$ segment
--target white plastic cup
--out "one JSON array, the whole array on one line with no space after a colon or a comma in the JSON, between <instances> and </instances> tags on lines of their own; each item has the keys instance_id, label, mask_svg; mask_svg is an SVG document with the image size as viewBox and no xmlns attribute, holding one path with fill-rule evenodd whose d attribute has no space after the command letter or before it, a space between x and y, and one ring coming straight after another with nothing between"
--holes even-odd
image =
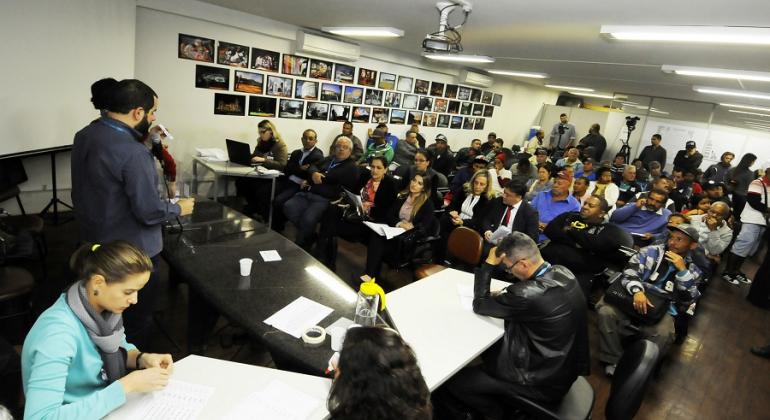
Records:
<instances>
[{"instance_id":1,"label":"white plastic cup","mask_svg":"<svg viewBox=\"0 0 770 420\"><path fill-rule=\"evenodd\" d=\"M334 351L341 351L343 345L347 330L341 327L334 327L328 332L331 336L331 349Z\"/></svg>"},{"instance_id":2,"label":"white plastic cup","mask_svg":"<svg viewBox=\"0 0 770 420\"><path fill-rule=\"evenodd\" d=\"M240 268L240 275L243 276L249 276L250 274L253 261L251 258L243 258L239 260Z\"/></svg>"}]
</instances>

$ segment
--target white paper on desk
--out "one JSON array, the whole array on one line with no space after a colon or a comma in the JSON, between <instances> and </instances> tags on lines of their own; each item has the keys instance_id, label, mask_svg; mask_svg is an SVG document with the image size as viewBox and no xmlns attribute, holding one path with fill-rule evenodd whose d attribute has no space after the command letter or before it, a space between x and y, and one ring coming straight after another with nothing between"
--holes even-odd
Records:
<instances>
[{"instance_id":1,"label":"white paper on desk","mask_svg":"<svg viewBox=\"0 0 770 420\"><path fill-rule=\"evenodd\" d=\"M301 296L291 303L268 318L264 322L296 338L300 338L307 329L316 325L333 311L333 309Z\"/></svg>"},{"instance_id":2,"label":"white paper on desk","mask_svg":"<svg viewBox=\"0 0 770 420\"><path fill-rule=\"evenodd\" d=\"M278 170L274 169L268 169L264 167L260 166L256 166L256 171L258 174L265 175L279 175L282 173Z\"/></svg>"},{"instance_id":3,"label":"white paper on desk","mask_svg":"<svg viewBox=\"0 0 770 420\"><path fill-rule=\"evenodd\" d=\"M197 155L205 159L211 161L227 161L228 157L227 153L223 150L218 148L196 148Z\"/></svg>"},{"instance_id":4,"label":"white paper on desk","mask_svg":"<svg viewBox=\"0 0 770 420\"><path fill-rule=\"evenodd\" d=\"M473 284L460 284L456 284L456 285L459 298L461 306L465 309L472 312L473 310L474 286Z\"/></svg>"},{"instance_id":5,"label":"white paper on desk","mask_svg":"<svg viewBox=\"0 0 770 420\"><path fill-rule=\"evenodd\" d=\"M363 223L376 233L381 236L383 236L387 239L391 239L405 232L405 229L397 227L391 227L386 224L381 224L365 221Z\"/></svg>"},{"instance_id":6,"label":"white paper on desk","mask_svg":"<svg viewBox=\"0 0 770 420\"><path fill-rule=\"evenodd\" d=\"M196 419L214 391L212 387L171 379L163 390L154 392L143 397L138 401L134 412L134 417L146 420L177 420Z\"/></svg>"},{"instance_id":7,"label":"white paper on desk","mask_svg":"<svg viewBox=\"0 0 770 420\"><path fill-rule=\"evenodd\" d=\"M511 232L510 228L504 225L502 225L498 227L498 228L492 235L489 241L492 244L498 244L504 237L508 236Z\"/></svg>"},{"instance_id":8,"label":"white paper on desk","mask_svg":"<svg viewBox=\"0 0 770 420\"><path fill-rule=\"evenodd\" d=\"M280 256L276 250L270 250L266 251L260 251L260 255L265 262L280 261L281 257Z\"/></svg>"},{"instance_id":9,"label":"white paper on desk","mask_svg":"<svg viewBox=\"0 0 770 420\"><path fill-rule=\"evenodd\" d=\"M269 420L306 420L318 407L322 401L302 391L277 380L273 380L262 390L252 393L232 409L225 419L232 420L250 419Z\"/></svg>"}]
</instances>

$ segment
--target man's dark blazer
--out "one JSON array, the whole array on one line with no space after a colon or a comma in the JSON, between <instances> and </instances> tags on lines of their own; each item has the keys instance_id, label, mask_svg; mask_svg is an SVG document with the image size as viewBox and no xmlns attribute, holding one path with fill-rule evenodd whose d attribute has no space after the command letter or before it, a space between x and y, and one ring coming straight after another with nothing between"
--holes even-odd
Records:
<instances>
[{"instance_id":1,"label":"man's dark blazer","mask_svg":"<svg viewBox=\"0 0 770 420\"><path fill-rule=\"evenodd\" d=\"M526 234L536 241L540 233L538 228L539 224L539 212L527 202L524 199L520 204L512 225L512 231L518 231ZM494 232L499 226L507 207L502 201L501 196L491 201L487 206L487 210L480 227L480 232L482 233L488 230Z\"/></svg>"}]
</instances>

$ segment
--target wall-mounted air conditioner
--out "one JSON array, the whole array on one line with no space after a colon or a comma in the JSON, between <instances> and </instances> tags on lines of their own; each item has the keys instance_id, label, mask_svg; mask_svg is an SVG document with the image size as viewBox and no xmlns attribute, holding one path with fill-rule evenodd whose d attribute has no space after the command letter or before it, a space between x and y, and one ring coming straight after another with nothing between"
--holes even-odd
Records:
<instances>
[{"instance_id":1,"label":"wall-mounted air conditioner","mask_svg":"<svg viewBox=\"0 0 770 420\"><path fill-rule=\"evenodd\" d=\"M493 82L492 78L483 74L467 70L462 70L458 76L458 80L459 84L464 84L482 87L490 87Z\"/></svg>"},{"instance_id":2,"label":"wall-mounted air conditioner","mask_svg":"<svg viewBox=\"0 0 770 420\"><path fill-rule=\"evenodd\" d=\"M357 61L360 56L360 47L356 44L341 41L305 32L301 30L297 33L296 52L319 56L328 57L344 61Z\"/></svg>"}]
</instances>

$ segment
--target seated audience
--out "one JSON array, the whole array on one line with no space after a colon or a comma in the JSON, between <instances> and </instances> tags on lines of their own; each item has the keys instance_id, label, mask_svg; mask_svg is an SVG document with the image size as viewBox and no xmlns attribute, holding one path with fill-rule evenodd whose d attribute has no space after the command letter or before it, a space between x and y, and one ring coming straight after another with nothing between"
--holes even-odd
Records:
<instances>
[{"instance_id":1,"label":"seated audience","mask_svg":"<svg viewBox=\"0 0 770 420\"><path fill-rule=\"evenodd\" d=\"M511 180L516 179L521 182L528 186L533 182L535 182L538 178L538 168L532 165L529 159L525 157L521 157L516 164L511 166L510 170L511 176Z\"/></svg>"},{"instance_id":2,"label":"seated audience","mask_svg":"<svg viewBox=\"0 0 770 420\"><path fill-rule=\"evenodd\" d=\"M387 132L385 128L377 127L372 133L370 137L371 142L367 143L367 147L364 153L358 162L361 166L365 166L370 159L375 156L383 156L388 160L389 164L392 162L394 155L394 150L388 142L386 138Z\"/></svg>"},{"instance_id":3,"label":"seated audience","mask_svg":"<svg viewBox=\"0 0 770 420\"><path fill-rule=\"evenodd\" d=\"M625 170L626 164L625 155L621 153L617 153L610 167L612 174L612 180L617 186L621 182L623 173Z\"/></svg>"},{"instance_id":4,"label":"seated audience","mask_svg":"<svg viewBox=\"0 0 770 420\"><path fill-rule=\"evenodd\" d=\"M468 182L474 173L483 169L487 169L488 163L489 163L483 155L480 155L473 158L471 165L460 169L455 175L449 187L452 194L459 194L463 188L464 184Z\"/></svg>"},{"instance_id":5,"label":"seated audience","mask_svg":"<svg viewBox=\"0 0 770 420\"><path fill-rule=\"evenodd\" d=\"M673 182L669 179L663 176L655 180L652 184L651 190L658 189L666 191L670 195L663 207L667 209L673 213L676 212L675 207L675 203L670 197L671 192L673 189ZM636 194L636 195L632 201L636 202L635 201L641 198L646 198L649 192L645 191Z\"/></svg>"},{"instance_id":6,"label":"seated audience","mask_svg":"<svg viewBox=\"0 0 770 420\"><path fill-rule=\"evenodd\" d=\"M148 282L153 268L151 260L144 252L124 241L101 244L86 244L80 247L71 258L70 265L78 280L73 284L39 317L26 337L22 351L22 380L26 398L25 419L55 418L60 419L81 419L102 418L125 403L128 394L149 392L164 388L168 382L173 362L170 354L144 353L126 341L122 319L123 312L138 301L138 293Z\"/></svg>"},{"instance_id":7,"label":"seated audience","mask_svg":"<svg viewBox=\"0 0 770 420\"><path fill-rule=\"evenodd\" d=\"M553 166L553 164L548 154L548 150L544 148L538 148L533 156L530 157L530 161L533 166L538 167L543 164L548 163Z\"/></svg>"},{"instance_id":8,"label":"seated audience","mask_svg":"<svg viewBox=\"0 0 770 420\"><path fill-rule=\"evenodd\" d=\"M553 186L553 180L551 177L551 165L547 163L539 166L538 165L537 174L538 179L531 184L526 194L527 201L531 201L535 196L544 191L550 191Z\"/></svg>"},{"instance_id":9,"label":"seated audience","mask_svg":"<svg viewBox=\"0 0 770 420\"><path fill-rule=\"evenodd\" d=\"M288 160L284 174L277 181L276 194L273 200L273 210L272 229L281 232L284 228L285 222L285 218L283 214L283 205L297 193L300 191L303 184L309 181L309 167L321 160L324 156L322 151L316 147L317 139L317 135L315 131L311 129L306 129L302 135L301 142L303 147L292 152Z\"/></svg>"},{"instance_id":10,"label":"seated audience","mask_svg":"<svg viewBox=\"0 0 770 420\"><path fill-rule=\"evenodd\" d=\"M387 217L387 225L403 228L406 232L389 240L374 232L370 232L366 260L366 274L375 279L380 277L383 260L386 255L395 252L400 252L404 255L409 255L412 246L416 240L423 238L435 228L437 221L433 213L435 208L431 199L431 188L430 179L416 173L410 181L408 187L399 194L396 200L390 207Z\"/></svg>"},{"instance_id":11,"label":"seated audience","mask_svg":"<svg viewBox=\"0 0 770 420\"><path fill-rule=\"evenodd\" d=\"M334 420L387 420L395 418L407 420L432 420L432 407L430 394L413 351L396 332L388 328L372 327L356 327L347 330L338 362L334 370L334 376L327 404L330 418ZM365 393L362 386L371 391Z\"/></svg>"},{"instance_id":12,"label":"seated audience","mask_svg":"<svg viewBox=\"0 0 770 420\"><path fill-rule=\"evenodd\" d=\"M532 156L538 148L544 148L543 142L544 136L544 130L538 129L533 137L526 141L523 146L521 152L526 154Z\"/></svg>"},{"instance_id":13,"label":"seated audience","mask_svg":"<svg viewBox=\"0 0 770 420\"><path fill-rule=\"evenodd\" d=\"M592 194L594 186L586 177L579 177L574 179L572 190L572 196L577 199L581 207Z\"/></svg>"},{"instance_id":14,"label":"seated audience","mask_svg":"<svg viewBox=\"0 0 770 420\"><path fill-rule=\"evenodd\" d=\"M374 142L375 144L375 139L372 135L376 129L380 129L384 132L384 136L388 144L393 151L395 151L397 147L398 141L398 137L394 135L389 132L387 124L383 123L379 123L374 129L368 129L367 133L369 137L367 141L366 147L364 148L365 152Z\"/></svg>"},{"instance_id":15,"label":"seated audience","mask_svg":"<svg viewBox=\"0 0 770 420\"><path fill-rule=\"evenodd\" d=\"M499 157L494 160L494 168L497 176L498 184L503 188L512 178L512 174L510 170L505 169L505 165L504 160Z\"/></svg>"},{"instance_id":16,"label":"seated audience","mask_svg":"<svg viewBox=\"0 0 770 420\"><path fill-rule=\"evenodd\" d=\"M258 142L252 154L250 163L274 170L283 171L288 160L287 146L271 121L263 119L258 125ZM242 177L238 177L235 182L238 195L245 198L246 202L243 212L248 215L258 213L263 219L267 220L270 208L270 196L272 188L272 180Z\"/></svg>"},{"instance_id":17,"label":"seated audience","mask_svg":"<svg viewBox=\"0 0 770 420\"><path fill-rule=\"evenodd\" d=\"M634 236L634 242L638 245L646 245L652 240L655 235L662 232L665 228L668 221L668 216L672 213L668 210L663 208L663 205L667 199L667 194L664 190L655 189L648 193L648 197L639 199L634 203L629 203L615 210L609 220L616 224Z\"/></svg>"},{"instance_id":18,"label":"seated audience","mask_svg":"<svg viewBox=\"0 0 770 420\"><path fill-rule=\"evenodd\" d=\"M617 185L612 180L612 173L610 167L600 167L597 172L597 179L593 185L594 187L592 194L593 195L604 198L607 202L610 208L615 208L617 200L619 196L619 190Z\"/></svg>"},{"instance_id":19,"label":"seated audience","mask_svg":"<svg viewBox=\"0 0 770 420\"><path fill-rule=\"evenodd\" d=\"M497 243L491 243L493 234L502 226L507 227L509 231L523 232L534 240L537 240L539 233L538 226L539 222L538 213L524 198L525 186L517 181L510 181L503 190L502 196L490 201L480 227L479 231L483 233L485 252Z\"/></svg>"},{"instance_id":20,"label":"seated audience","mask_svg":"<svg viewBox=\"0 0 770 420\"><path fill-rule=\"evenodd\" d=\"M572 182L571 176L565 171L561 171L556 176L551 190L542 192L536 195L532 202L532 206L538 211L539 217L539 228L540 234L537 242L545 241L548 238L542 233L549 222L554 218L563 213L580 211L579 201L570 195L569 188Z\"/></svg>"},{"instance_id":21,"label":"seated audience","mask_svg":"<svg viewBox=\"0 0 770 420\"><path fill-rule=\"evenodd\" d=\"M393 161L399 165L409 165L413 162L415 153L419 147L417 140L417 133L412 131L407 132L404 141L399 141L394 154Z\"/></svg>"},{"instance_id":22,"label":"seated audience","mask_svg":"<svg viewBox=\"0 0 770 420\"><path fill-rule=\"evenodd\" d=\"M724 184L711 181L707 181L703 186L704 195L708 197L714 202L720 201L726 203L730 208L732 204L730 199L726 195Z\"/></svg>"},{"instance_id":23,"label":"seated audience","mask_svg":"<svg viewBox=\"0 0 770 420\"><path fill-rule=\"evenodd\" d=\"M660 163L656 161L652 161L654 162L650 162L648 170L649 170L649 172L650 182L654 182L662 176L664 176L662 169L663 169L661 163Z\"/></svg>"},{"instance_id":24,"label":"seated audience","mask_svg":"<svg viewBox=\"0 0 770 420\"><path fill-rule=\"evenodd\" d=\"M559 159L556 163L557 170L560 170L569 167L573 168L574 173L583 172L583 165L579 158L579 150L575 147L568 147L565 154L563 158Z\"/></svg>"},{"instance_id":25,"label":"seated audience","mask_svg":"<svg viewBox=\"0 0 770 420\"><path fill-rule=\"evenodd\" d=\"M400 178L398 185L399 190L404 190L408 188L410 180L417 174L421 175L425 178L429 179L432 191L430 196L436 209L443 207L443 196L438 192L438 188L445 188L449 185L445 176L437 172L431 167L432 161L432 155L427 149L418 149L415 154L414 160L412 165L399 167L396 171L396 175Z\"/></svg>"},{"instance_id":26,"label":"seated audience","mask_svg":"<svg viewBox=\"0 0 770 420\"><path fill-rule=\"evenodd\" d=\"M438 134L435 139L435 144L429 146L428 149L433 155L433 162L432 166L434 170L442 174L448 178L453 171L455 171L455 157L448 145L446 136L442 134Z\"/></svg>"},{"instance_id":27,"label":"seated audience","mask_svg":"<svg viewBox=\"0 0 770 420\"><path fill-rule=\"evenodd\" d=\"M632 201L637 194L643 190L636 181L636 176L637 168L633 165L627 165L623 173L621 181L618 185L619 194L615 205L619 208Z\"/></svg>"},{"instance_id":28,"label":"seated audience","mask_svg":"<svg viewBox=\"0 0 770 420\"><path fill-rule=\"evenodd\" d=\"M490 132L487 138L487 142L481 145L480 150L482 154L487 155L490 151L496 147L496 144L497 136L495 132ZM492 159L487 159L490 160Z\"/></svg>"},{"instance_id":29,"label":"seated audience","mask_svg":"<svg viewBox=\"0 0 770 420\"><path fill-rule=\"evenodd\" d=\"M727 220L730 216L730 209L728 205L723 202L712 203L704 214L690 216L690 223L699 233L699 242L703 247L706 255L714 264L718 264L721 260L721 255L729 246L733 235L733 231L728 225Z\"/></svg>"},{"instance_id":30,"label":"seated audience","mask_svg":"<svg viewBox=\"0 0 770 420\"><path fill-rule=\"evenodd\" d=\"M451 203L446 207L446 211L440 218L441 230L441 239L436 246L436 259L439 263L443 262L450 234L457 226L464 226L481 232L482 219L485 214L488 203L495 198L489 171L482 170L475 173L470 180L464 187L461 194L454 195Z\"/></svg>"},{"instance_id":31,"label":"seated audience","mask_svg":"<svg viewBox=\"0 0 770 420\"><path fill-rule=\"evenodd\" d=\"M586 303L576 280L567 268L544 261L534 241L524 233L514 231L496 247L490 250L485 262L475 273L473 309L476 314L505 319L504 338L482 355L483 364L463 368L448 381L439 395L444 393L448 413L440 418L469 418L458 413L471 411L493 419L501 419L517 404L514 397L518 395L546 404L558 403L567 392L578 376L588 374L589 358ZM489 290L493 271L501 263L507 271L520 280L507 287L503 293L494 293Z\"/></svg>"},{"instance_id":32,"label":"seated audience","mask_svg":"<svg viewBox=\"0 0 770 420\"><path fill-rule=\"evenodd\" d=\"M695 207L691 209L685 209L682 213L691 217L697 215L702 215L706 213L711 206L712 202L711 198L706 196L701 198L700 198Z\"/></svg>"},{"instance_id":33,"label":"seated audience","mask_svg":"<svg viewBox=\"0 0 770 420\"><path fill-rule=\"evenodd\" d=\"M353 150L351 154L354 161L359 161L364 152L364 149L361 141L358 137L353 134L353 123L349 121L345 121L342 125L342 132L336 136L330 145L328 155L334 155L336 150L336 144L338 139L343 136L348 138L352 141L353 145Z\"/></svg>"},{"instance_id":34,"label":"seated audience","mask_svg":"<svg viewBox=\"0 0 770 420\"><path fill-rule=\"evenodd\" d=\"M656 293L668 296L672 301L667 313L658 321L651 325L638 325L637 337L647 339L658 345L662 356L666 354L675 337L674 317L684 308L699 298L697 284L702 274L701 270L693 261L691 253L698 245L699 235L693 226L683 224L670 227L671 236L665 245L651 245L643 248L630 259L619 280L624 288L633 298L633 308L638 313L644 315L652 305L648 298L649 290L654 288ZM599 360L605 364L605 374L612 376L623 353L622 338L632 333L626 327L633 324L631 317L615 305L607 303L603 297L597 304L599 322L600 348Z\"/></svg>"},{"instance_id":35,"label":"seated audience","mask_svg":"<svg viewBox=\"0 0 770 420\"><path fill-rule=\"evenodd\" d=\"M410 127L409 131L416 133L417 141L420 149L421 148L425 148L426 146L426 139L422 135L420 132L420 124L416 123L412 123Z\"/></svg>"},{"instance_id":36,"label":"seated audience","mask_svg":"<svg viewBox=\"0 0 770 420\"><path fill-rule=\"evenodd\" d=\"M491 148L487 150L484 154L488 161L493 162L499 154L501 154L503 147L503 140L497 137L493 142ZM483 145L482 150L483 152Z\"/></svg>"},{"instance_id":37,"label":"seated audience","mask_svg":"<svg viewBox=\"0 0 770 420\"><path fill-rule=\"evenodd\" d=\"M361 220L350 220L343 218L343 209L338 206L329 206L325 213L321 222L315 256L333 271L336 269L337 241L338 236L349 241L366 243L370 232L369 228L363 224L364 219L376 223L388 223L388 212L396 198L397 190L397 185L395 180L387 174L387 160L382 156L375 156L370 163L370 171L362 171L358 187L354 192L359 192L361 198L363 214Z\"/></svg>"},{"instance_id":38,"label":"seated audience","mask_svg":"<svg viewBox=\"0 0 770 420\"><path fill-rule=\"evenodd\" d=\"M575 177L577 178L581 177L585 177L590 181L596 181L596 177L595 166L597 161L592 158L588 158L583 161L582 171L575 171Z\"/></svg>"},{"instance_id":39,"label":"seated audience","mask_svg":"<svg viewBox=\"0 0 770 420\"><path fill-rule=\"evenodd\" d=\"M482 155L481 150L481 139L473 139L471 142L470 147L464 147L458 150L456 157L456 162L457 168L460 168L472 165L473 160L478 156Z\"/></svg>"},{"instance_id":40,"label":"seated audience","mask_svg":"<svg viewBox=\"0 0 770 420\"><path fill-rule=\"evenodd\" d=\"M287 219L292 222L297 229L296 243L303 248L308 248L312 245L315 234L316 224L320 221L330 202L339 198L344 188L354 192L359 176L359 170L351 156L352 148L352 140L342 137L337 140L337 149L334 155L329 156L312 165L308 169L310 181L306 183L304 188L284 204L283 211Z\"/></svg>"}]
</instances>

